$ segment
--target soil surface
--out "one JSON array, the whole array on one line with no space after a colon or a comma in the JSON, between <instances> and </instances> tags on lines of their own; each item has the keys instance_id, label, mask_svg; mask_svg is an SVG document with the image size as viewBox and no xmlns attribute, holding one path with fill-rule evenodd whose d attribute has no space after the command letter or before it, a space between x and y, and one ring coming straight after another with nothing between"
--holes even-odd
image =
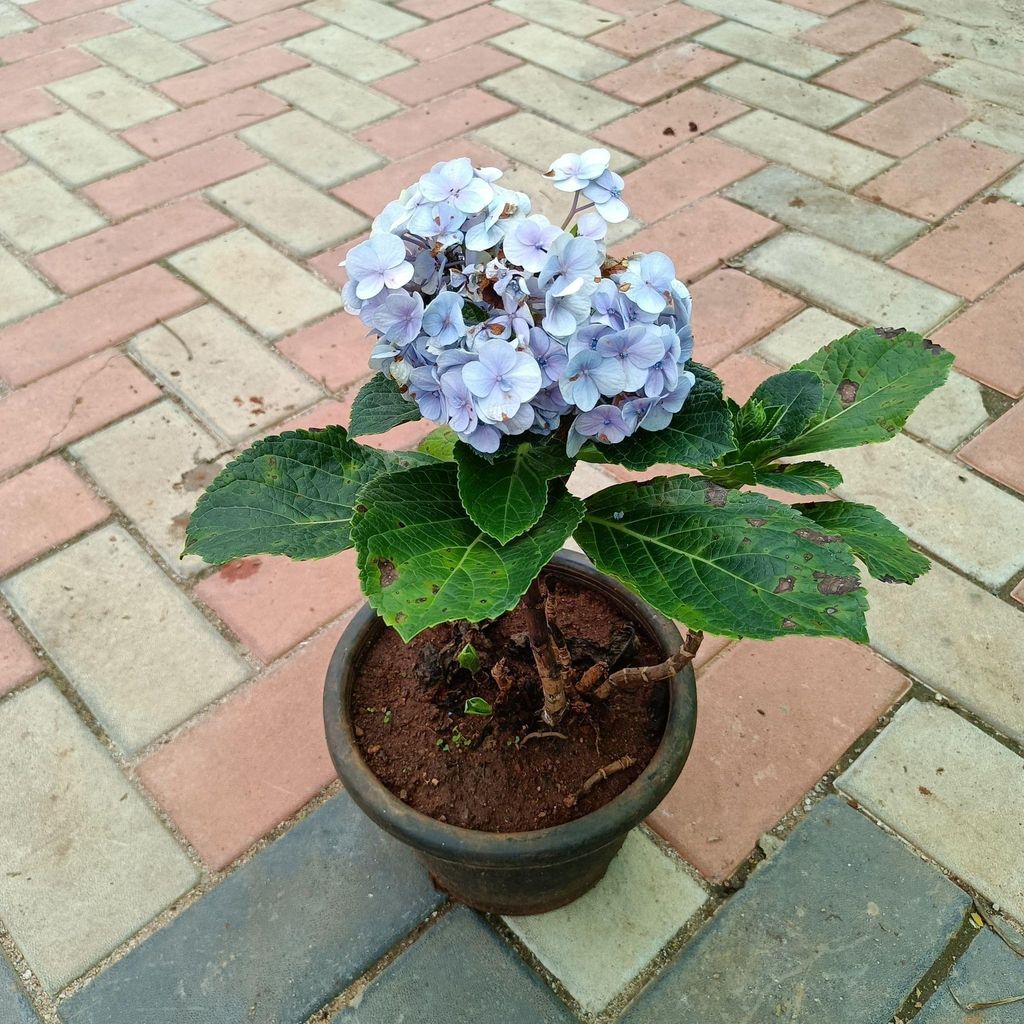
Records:
<instances>
[{"instance_id":1,"label":"soil surface","mask_svg":"<svg viewBox=\"0 0 1024 1024\"><path fill-rule=\"evenodd\" d=\"M661 682L599 702L576 697L556 729L564 738L529 735L548 730L539 717L543 697L526 636L523 612L518 608L494 621L473 626L461 623L445 624L425 631L408 644L388 628L367 651L352 693L353 719L360 748L371 770L405 803L439 821L489 832L527 831L568 822L598 808L623 791L644 769L659 745L667 716L668 688ZM553 587L554 620L564 635L576 668L583 670L599 660L616 667L661 662L660 650L641 623L628 618L602 594L557 583ZM578 796L588 777L625 755L635 759L634 766L598 782L588 794ZM469 672L455 658L468 640L479 654L480 670ZM467 699L479 696L494 708L490 716L464 714ZM503 659L498 685L490 670Z\"/></svg>"}]
</instances>

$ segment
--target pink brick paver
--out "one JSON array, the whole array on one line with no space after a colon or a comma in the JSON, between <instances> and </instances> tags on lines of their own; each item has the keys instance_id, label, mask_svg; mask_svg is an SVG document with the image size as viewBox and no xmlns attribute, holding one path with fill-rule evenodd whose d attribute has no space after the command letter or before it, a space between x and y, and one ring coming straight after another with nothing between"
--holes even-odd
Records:
<instances>
[{"instance_id":1,"label":"pink brick paver","mask_svg":"<svg viewBox=\"0 0 1024 1024\"><path fill-rule=\"evenodd\" d=\"M1006 282L934 334L934 341L955 353L958 368L963 372L1013 398L1024 398L1024 274Z\"/></svg>"},{"instance_id":2,"label":"pink brick paver","mask_svg":"<svg viewBox=\"0 0 1024 1024\"><path fill-rule=\"evenodd\" d=\"M85 483L68 464L54 456L0 483L0 576L5 575L35 557L102 522L110 513L109 508L91 492Z\"/></svg>"},{"instance_id":3,"label":"pink brick paver","mask_svg":"<svg viewBox=\"0 0 1024 1024\"><path fill-rule=\"evenodd\" d=\"M24 595L62 572L109 531L130 533L148 582L196 619L187 687L237 663L239 682L130 759L100 751L132 800L144 789L168 843L200 871L199 902L276 830L289 836L336 778L323 741L322 694L325 666L347 618L361 602L353 551L300 564L260 553L217 568L173 563L177 548L154 545L171 519L179 539L199 491L238 450L220 432L235 421L260 436L348 423L374 341L338 303L344 260L385 205L437 162L465 155L535 197L534 210L558 222L569 202L535 170L564 151L607 146L624 158L629 220L611 229L611 254L665 250L693 293L694 357L720 374L727 396L742 403L765 378L893 303L957 357L949 409L959 450L938 427L939 401L881 456L931 466L929 518L906 524L926 554L958 507L957 486L973 487L972 522L1024 520L1024 210L1021 194L1020 70L1005 59L1018 26L999 4L970 5L972 22L901 0L334 0L34 0L0 3L0 277L25 313L0 328L0 719L17 716L47 674L63 707L98 732L77 668L48 636L61 633ZM914 679L941 691L951 679L943 647L951 625L987 606L1019 620L982 637L987 667L971 684L982 695L1011 693L1024 625L1024 581L1009 542L986 530L957 538L961 557L922 580L922 616L899 624L908 588L868 582L875 647L794 637L768 644L707 635L696 663L699 697L697 739L683 777L650 823L711 882L727 880L774 824L835 788L828 780ZM76 1015L80 986L46 994L32 952L14 963L41 1021ZM266 287L254 285L245 267L209 255L244 237L264 255ZM434 425L423 419L359 441L389 450L414 448ZM117 646L121 621L96 624L130 677L145 655ZM698 471L669 464L634 472L609 464L608 479L630 481ZM1007 572L989 586L969 575L1002 542ZM198 341L186 327L206 302L224 334ZM913 511L898 479L881 510L900 523ZM127 934L96 980L148 947ZM266 427L238 411L262 400L289 418ZM865 501L863 476L845 466L844 499ZM138 848L107 845L110 861L132 873ZM728 887L710 885L708 914L730 913ZM764 170L743 201L726 195L730 185ZM0 952L0 1018L6 1009L8 944ZM154 908L156 931L181 918L172 904ZM252 337L245 324L281 323L271 342ZM0 823L0 931L4 919L4 823ZM731 67L736 96L715 88L714 75ZM534 133L513 147L523 106ZM872 226L890 242L863 255ZM779 254L769 283L761 246ZM206 373L202 359L238 335ZM346 998L301 1014L335 1015ZM972 829L972 845L989 856L984 830ZM49 845L25 856L30 869L53 851ZM800 232L800 260L780 242ZM811 499L755 487L786 503ZM794 200L793 173L811 179ZM310 212L319 195L328 224ZM438 933L428 926L411 950Z\"/></svg>"},{"instance_id":4,"label":"pink brick paver","mask_svg":"<svg viewBox=\"0 0 1024 1024\"><path fill-rule=\"evenodd\" d=\"M324 673L341 629L335 626L275 670L218 707L189 730L163 747L138 765L138 776L211 868L221 869L284 819L291 815L336 776L324 740L322 701Z\"/></svg>"},{"instance_id":5,"label":"pink brick paver","mask_svg":"<svg viewBox=\"0 0 1024 1024\"><path fill-rule=\"evenodd\" d=\"M966 463L987 476L1011 488L1020 494L1024 494L1024 416L1024 405L1018 404L1003 415L960 450L959 457Z\"/></svg>"},{"instance_id":6,"label":"pink brick paver","mask_svg":"<svg viewBox=\"0 0 1024 1024\"><path fill-rule=\"evenodd\" d=\"M665 4L645 14L629 18L615 26L590 37L591 42L627 57L638 58L684 36L689 35L720 21L718 17L706 11L697 10L681 3Z\"/></svg>"},{"instance_id":7,"label":"pink brick paver","mask_svg":"<svg viewBox=\"0 0 1024 1024\"><path fill-rule=\"evenodd\" d=\"M776 222L718 196L710 196L660 221L629 239L615 250L626 253L656 250L672 254L680 279L689 283L703 276L724 261L766 239L781 229Z\"/></svg>"},{"instance_id":8,"label":"pink brick paver","mask_svg":"<svg viewBox=\"0 0 1024 1024\"><path fill-rule=\"evenodd\" d=\"M766 334L774 327L797 312L803 304L800 300L737 270L719 269L693 285L693 328L697 347L705 364L713 366L729 355Z\"/></svg>"},{"instance_id":9,"label":"pink brick paver","mask_svg":"<svg viewBox=\"0 0 1024 1024\"><path fill-rule=\"evenodd\" d=\"M870 102L875 102L932 72L936 67L935 62L919 47L900 39L894 39L868 50L817 77L814 82Z\"/></svg>"},{"instance_id":10,"label":"pink brick paver","mask_svg":"<svg viewBox=\"0 0 1024 1024\"><path fill-rule=\"evenodd\" d=\"M665 100L599 128L594 133L597 138L614 146L643 157L653 157L675 148L682 142L704 133L749 110L747 106L735 100L695 86Z\"/></svg>"},{"instance_id":11,"label":"pink brick paver","mask_svg":"<svg viewBox=\"0 0 1024 1024\"><path fill-rule=\"evenodd\" d=\"M825 23L805 31L799 37L804 41L835 54L854 54L903 30L908 21L905 13L893 7L869 0L837 14Z\"/></svg>"},{"instance_id":12,"label":"pink brick paver","mask_svg":"<svg viewBox=\"0 0 1024 1024\"><path fill-rule=\"evenodd\" d=\"M201 242L236 226L232 219L198 198L190 197L91 234L43 253L35 259L36 266L52 281L68 294L77 293L152 263L191 245Z\"/></svg>"},{"instance_id":13,"label":"pink brick paver","mask_svg":"<svg viewBox=\"0 0 1024 1024\"><path fill-rule=\"evenodd\" d=\"M334 558L297 563L282 557L265 556L243 559L224 566L196 586L195 594L218 615L263 662L269 663L282 655L321 626L363 600L356 581L354 550L349 550Z\"/></svg>"},{"instance_id":14,"label":"pink brick paver","mask_svg":"<svg viewBox=\"0 0 1024 1024\"><path fill-rule=\"evenodd\" d=\"M844 641L796 637L769 642L743 641L716 659L698 680L698 726L691 754L679 781L648 822L708 878L717 881L727 878L752 850L760 836L789 811L866 729L910 687L906 678L870 651Z\"/></svg>"},{"instance_id":15,"label":"pink brick paver","mask_svg":"<svg viewBox=\"0 0 1024 1024\"><path fill-rule=\"evenodd\" d=\"M944 134L967 119L970 114L970 107L966 102L930 86L918 85L890 99L837 129L836 134L869 147L897 157L905 157L924 144Z\"/></svg>"},{"instance_id":16,"label":"pink brick paver","mask_svg":"<svg viewBox=\"0 0 1024 1024\"><path fill-rule=\"evenodd\" d=\"M1017 165L1024 157L968 139L949 137L922 148L891 170L884 173L858 190L860 195L924 219L936 220L948 214Z\"/></svg>"},{"instance_id":17,"label":"pink brick paver","mask_svg":"<svg viewBox=\"0 0 1024 1024\"><path fill-rule=\"evenodd\" d=\"M694 43L683 43L653 54L594 80L592 85L620 98L636 104L649 103L734 63L734 58Z\"/></svg>"},{"instance_id":18,"label":"pink brick paver","mask_svg":"<svg viewBox=\"0 0 1024 1024\"><path fill-rule=\"evenodd\" d=\"M268 161L231 135L216 138L90 185L82 190L84 195L104 212L114 217L123 218L262 166Z\"/></svg>"},{"instance_id":19,"label":"pink brick paver","mask_svg":"<svg viewBox=\"0 0 1024 1024\"><path fill-rule=\"evenodd\" d=\"M15 384L24 384L107 346L118 343L161 320L185 311L201 303L203 296L162 268L151 265L79 295L0 331L0 376Z\"/></svg>"},{"instance_id":20,"label":"pink brick paver","mask_svg":"<svg viewBox=\"0 0 1024 1024\"><path fill-rule=\"evenodd\" d=\"M37 675L43 670L43 665L26 642L19 634L9 619L0 613L0 698L15 687Z\"/></svg>"},{"instance_id":21,"label":"pink brick paver","mask_svg":"<svg viewBox=\"0 0 1024 1024\"><path fill-rule=\"evenodd\" d=\"M975 299L1024 263L1024 209L1007 200L983 201L975 203L927 235L914 242L888 261L892 266L970 299Z\"/></svg>"}]
</instances>

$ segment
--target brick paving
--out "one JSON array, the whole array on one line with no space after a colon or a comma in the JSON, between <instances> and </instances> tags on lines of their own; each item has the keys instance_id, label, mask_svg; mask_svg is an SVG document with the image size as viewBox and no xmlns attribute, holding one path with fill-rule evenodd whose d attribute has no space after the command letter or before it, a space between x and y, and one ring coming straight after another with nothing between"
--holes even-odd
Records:
<instances>
[{"instance_id":1,"label":"brick paving","mask_svg":"<svg viewBox=\"0 0 1024 1024\"><path fill-rule=\"evenodd\" d=\"M798 1021L967 1024L965 1005L1024 994L1024 962L967 914L975 892L1024 925L1024 400L1024 14L1015 3L851 0L312 0L0 0L0 1024L363 1021ZM698 359L716 367L740 401L764 378L857 324L882 322L926 331L957 355L956 372L889 446L839 454L844 497L878 503L937 564L913 589L870 584L872 649L794 637L769 645L709 638L699 666L702 713L693 754L674 792L626 845L597 893L545 918L499 921L442 903L411 856L366 822L335 781L322 737L320 690L326 659L359 598L352 557L301 566L261 556L216 570L177 555L194 500L233 451L278 428L343 421L366 371L367 341L340 309L338 262L384 203L437 160L466 153L557 208L538 173L563 150L605 144L628 181L632 217L614 231L614 250L665 248L692 289ZM573 487L588 492L615 478L587 465ZM412 445L424 426L410 423L379 444ZM1013 1004L990 1019L1020 1020Z\"/></svg>"}]
</instances>

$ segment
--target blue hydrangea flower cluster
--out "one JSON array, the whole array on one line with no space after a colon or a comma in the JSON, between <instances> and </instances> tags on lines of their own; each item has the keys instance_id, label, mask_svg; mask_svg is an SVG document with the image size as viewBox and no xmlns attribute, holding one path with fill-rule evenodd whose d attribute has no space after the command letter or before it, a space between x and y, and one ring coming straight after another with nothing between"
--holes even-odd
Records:
<instances>
[{"instance_id":1,"label":"blue hydrangea flower cluster","mask_svg":"<svg viewBox=\"0 0 1024 1024\"><path fill-rule=\"evenodd\" d=\"M560 227L532 211L528 195L499 186L500 170L474 167L467 157L439 163L380 212L368 240L352 248L345 263L348 277L343 294L346 310L360 317L377 339L369 364L390 376L427 419L446 425L477 451L495 453L506 436L563 430L569 455L575 455L588 438L614 444L638 430L659 431L682 407L695 381L685 365L692 353L691 298L666 255L657 252L610 260L603 243L608 225L625 221L629 211L621 197L624 180L610 169L608 151L595 149L558 158L547 173L555 188L573 196L568 216Z\"/></svg>"}]
</instances>

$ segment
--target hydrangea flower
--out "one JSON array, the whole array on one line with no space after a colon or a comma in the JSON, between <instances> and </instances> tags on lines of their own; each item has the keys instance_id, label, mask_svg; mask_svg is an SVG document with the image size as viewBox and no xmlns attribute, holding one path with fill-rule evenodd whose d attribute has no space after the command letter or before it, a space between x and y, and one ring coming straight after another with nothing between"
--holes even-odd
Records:
<instances>
[{"instance_id":1,"label":"hydrangea flower","mask_svg":"<svg viewBox=\"0 0 1024 1024\"><path fill-rule=\"evenodd\" d=\"M692 354L691 297L664 253L636 254L625 261L608 259L604 242L608 225L627 218L620 176L610 170L607 149L560 156L548 173L558 190L572 194L572 205L562 226L532 212L529 196L501 186L499 169L474 167L467 158L439 162L380 211L368 240L350 250L343 296L346 309L359 317L376 338L369 364L394 380L404 399L416 403L423 416L450 427L463 442L482 452L496 452L507 438L529 433L562 436L571 455L588 443L616 445L638 430L662 430L682 408L696 380L685 367Z\"/></svg>"}]
</instances>

